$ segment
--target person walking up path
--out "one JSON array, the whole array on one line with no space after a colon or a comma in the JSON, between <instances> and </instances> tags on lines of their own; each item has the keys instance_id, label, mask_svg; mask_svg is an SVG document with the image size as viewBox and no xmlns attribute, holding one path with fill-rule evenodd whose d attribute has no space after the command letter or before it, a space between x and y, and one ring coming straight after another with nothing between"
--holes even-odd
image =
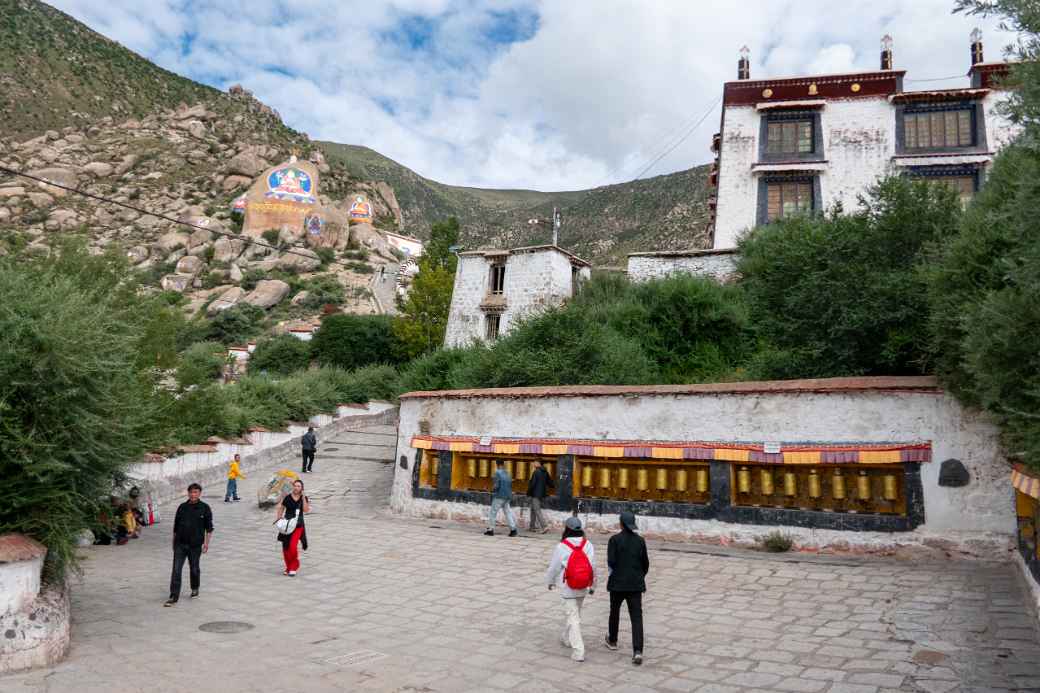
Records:
<instances>
[{"instance_id":1,"label":"person walking up path","mask_svg":"<svg viewBox=\"0 0 1040 693\"><path fill-rule=\"evenodd\" d=\"M493 478L492 497L487 530L484 535L494 536L494 529L498 513L500 509L504 511L510 531L508 536L513 537L517 536L518 532L516 519L510 506L510 502L512 498L512 480L509 474L505 471L502 460L496 460L496 471Z\"/></svg>"},{"instance_id":2,"label":"person walking up path","mask_svg":"<svg viewBox=\"0 0 1040 693\"><path fill-rule=\"evenodd\" d=\"M312 471L315 453L317 448L317 439L313 427L308 427L307 432L301 437L303 463L302 464L302 472L307 473Z\"/></svg>"},{"instance_id":3,"label":"person walking up path","mask_svg":"<svg viewBox=\"0 0 1040 693\"><path fill-rule=\"evenodd\" d=\"M635 532L636 519L633 513L625 511L620 514L621 531L610 538L608 545L608 566L609 574L607 589L610 595L610 606L606 646L613 651L617 648L621 604L626 602L631 623L633 652L632 663L637 666L643 664L643 646L642 597L646 589L645 577L649 569L649 560L645 540Z\"/></svg>"},{"instance_id":4,"label":"person walking up path","mask_svg":"<svg viewBox=\"0 0 1040 693\"><path fill-rule=\"evenodd\" d=\"M304 483L300 480L294 480L292 492L284 497L278 507L275 525L284 518L289 522L287 526L279 526L278 540L282 543L285 567L284 574L292 577L296 576L300 566L298 550L298 544L305 552L308 548L305 526L305 514L311 511L309 500L304 494Z\"/></svg>"},{"instance_id":5,"label":"person walking up path","mask_svg":"<svg viewBox=\"0 0 1040 693\"><path fill-rule=\"evenodd\" d=\"M227 479L227 484L224 502L240 501L237 491L237 480L247 478L240 472L240 454L235 454L233 459L230 463Z\"/></svg>"},{"instance_id":6,"label":"person walking up path","mask_svg":"<svg viewBox=\"0 0 1040 693\"><path fill-rule=\"evenodd\" d=\"M582 662L585 658L585 651L581 628L581 612L585 596L595 594L594 547L585 537L580 518L570 516L565 522L565 526L561 541L556 547L546 574L546 580L549 590L558 589L562 599L566 620L561 639L563 646L572 648L571 658L575 661Z\"/></svg>"},{"instance_id":7,"label":"person walking up path","mask_svg":"<svg viewBox=\"0 0 1040 693\"><path fill-rule=\"evenodd\" d=\"M535 470L532 474L528 485L527 494L530 499L531 509L530 529L532 532L540 530L543 534L548 532L548 525L541 510L541 502L548 494L548 489L555 489L555 484L540 460L535 460Z\"/></svg>"},{"instance_id":8,"label":"person walking up path","mask_svg":"<svg viewBox=\"0 0 1040 693\"><path fill-rule=\"evenodd\" d=\"M175 514L172 546L174 554L169 597L163 606L170 607L177 603L179 599L183 566L186 558L189 563L191 597L198 597L201 577L200 562L201 554L207 553L212 533L214 529L212 511L206 503L201 501L202 488L199 484L193 483L188 486L188 499L179 506Z\"/></svg>"}]
</instances>

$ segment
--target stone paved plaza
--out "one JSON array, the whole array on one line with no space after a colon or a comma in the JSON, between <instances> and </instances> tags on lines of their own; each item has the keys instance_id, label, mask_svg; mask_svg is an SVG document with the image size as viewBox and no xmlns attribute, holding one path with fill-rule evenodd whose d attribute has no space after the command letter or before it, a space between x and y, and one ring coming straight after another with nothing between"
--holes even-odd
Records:
<instances>
[{"instance_id":1,"label":"stone paved plaza","mask_svg":"<svg viewBox=\"0 0 1040 693\"><path fill-rule=\"evenodd\" d=\"M480 526L397 518L384 509L392 472L392 429L385 427L324 442L306 489L314 506L307 523L311 543L298 578L284 577L271 511L258 511L254 498L261 474L240 482L241 504L224 504L222 488L207 488L204 497L214 508L216 529L209 555L204 556L201 598L183 598L175 608L164 608L171 560L170 539L173 506L165 508L164 521L125 546L91 547L85 551L84 576L73 585L73 646L67 661L54 668L0 678L0 691L149 691L445 691L697 691L704 693L767 690L813 693L877 693L891 690L928 691L1040 690L1040 640L1012 564L766 555L753 552L653 543L645 609L647 662L640 669L630 665L627 624L623 615L620 652L603 648L608 602L604 592L587 599L584 624L588 661L576 665L558 642L563 617L558 596L546 590L542 578L557 535L484 538ZM215 622L242 622L252 628L232 633L199 630ZM606 536L595 534L598 568L605 571Z\"/></svg>"}]
</instances>

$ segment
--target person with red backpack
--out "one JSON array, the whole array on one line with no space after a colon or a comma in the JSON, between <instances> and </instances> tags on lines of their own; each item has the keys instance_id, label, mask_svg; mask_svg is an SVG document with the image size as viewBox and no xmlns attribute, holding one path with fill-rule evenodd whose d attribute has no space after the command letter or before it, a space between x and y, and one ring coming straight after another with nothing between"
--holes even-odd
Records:
<instances>
[{"instance_id":1,"label":"person with red backpack","mask_svg":"<svg viewBox=\"0 0 1040 693\"><path fill-rule=\"evenodd\" d=\"M562 600L567 621L560 641L564 646L572 648L572 660L580 662L585 660L584 644L581 631L581 611L585 597L595 593L594 547L585 536L580 519L576 517L571 517L566 520L561 542L556 546L546 576L546 580L549 590L558 589Z\"/></svg>"}]
</instances>

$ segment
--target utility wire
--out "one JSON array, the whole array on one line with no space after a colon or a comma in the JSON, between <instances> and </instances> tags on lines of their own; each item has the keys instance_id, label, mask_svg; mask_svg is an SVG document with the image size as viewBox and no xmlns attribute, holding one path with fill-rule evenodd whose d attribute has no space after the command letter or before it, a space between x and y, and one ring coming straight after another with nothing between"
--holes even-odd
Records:
<instances>
[{"instance_id":1,"label":"utility wire","mask_svg":"<svg viewBox=\"0 0 1040 693\"><path fill-rule=\"evenodd\" d=\"M965 75L953 75L955 76L933 78L915 79L906 79L903 81L910 83L921 83L928 82L947 81L955 79L962 79L966 77Z\"/></svg>"},{"instance_id":2,"label":"utility wire","mask_svg":"<svg viewBox=\"0 0 1040 693\"><path fill-rule=\"evenodd\" d=\"M632 179L634 181L640 178L662 159L673 151L680 145L688 139L714 109L723 98L720 94L709 106L697 121L684 133L680 139L655 158Z\"/></svg>"},{"instance_id":3,"label":"utility wire","mask_svg":"<svg viewBox=\"0 0 1040 693\"><path fill-rule=\"evenodd\" d=\"M141 214L155 217L175 224L209 232L218 235L241 241L246 244L259 246L272 250L307 258L313 260L314 256L298 252L293 252L293 248L300 250L307 249L299 245L290 245L286 248L280 248L275 245L256 239L210 228L178 219L164 214L147 210L143 208L55 182L48 179L17 171L8 167L0 165L0 172L16 176L54 187L105 203L114 205L137 212ZM347 266L340 261L334 261L326 264Z\"/></svg>"}]
</instances>

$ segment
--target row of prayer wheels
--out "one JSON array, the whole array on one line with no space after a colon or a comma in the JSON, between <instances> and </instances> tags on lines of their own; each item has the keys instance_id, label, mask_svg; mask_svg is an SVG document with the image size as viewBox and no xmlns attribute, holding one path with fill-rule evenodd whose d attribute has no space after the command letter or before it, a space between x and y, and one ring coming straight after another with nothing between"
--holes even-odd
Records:
<instances>
[{"instance_id":1,"label":"row of prayer wheels","mask_svg":"<svg viewBox=\"0 0 1040 693\"><path fill-rule=\"evenodd\" d=\"M632 467L620 465L606 465L582 464L579 477L583 495L618 495L623 497L625 491L652 492L675 492L686 495L692 488L699 494L706 494L709 489L709 472L706 466L691 469L684 467L652 467L646 466ZM609 494L595 493L597 488L602 490L616 489L619 494Z\"/></svg>"},{"instance_id":2,"label":"row of prayer wheels","mask_svg":"<svg viewBox=\"0 0 1040 693\"><path fill-rule=\"evenodd\" d=\"M830 472L830 498L836 500L857 500L866 502L875 500L871 475L865 470L861 470L857 473L838 468ZM772 496L778 493L788 497L798 496L799 481L797 472L791 468L776 470L769 468L757 468L759 493L764 496ZM810 499L821 499L823 495L820 469L810 468L807 474L805 492ZM898 477L894 474L886 474L881 477L882 481L882 490L881 499L887 502L898 501ZM739 494L752 494L752 470L742 465L736 471L736 487Z\"/></svg>"},{"instance_id":3,"label":"row of prayer wheels","mask_svg":"<svg viewBox=\"0 0 1040 693\"><path fill-rule=\"evenodd\" d=\"M469 478L478 479L487 479L493 476L496 468L494 459L468 457L466 461L466 474ZM534 462L527 460L519 460L505 459L502 466L514 481L522 481L528 479L535 469ZM555 462L543 462L543 466L551 478L554 474Z\"/></svg>"}]
</instances>

